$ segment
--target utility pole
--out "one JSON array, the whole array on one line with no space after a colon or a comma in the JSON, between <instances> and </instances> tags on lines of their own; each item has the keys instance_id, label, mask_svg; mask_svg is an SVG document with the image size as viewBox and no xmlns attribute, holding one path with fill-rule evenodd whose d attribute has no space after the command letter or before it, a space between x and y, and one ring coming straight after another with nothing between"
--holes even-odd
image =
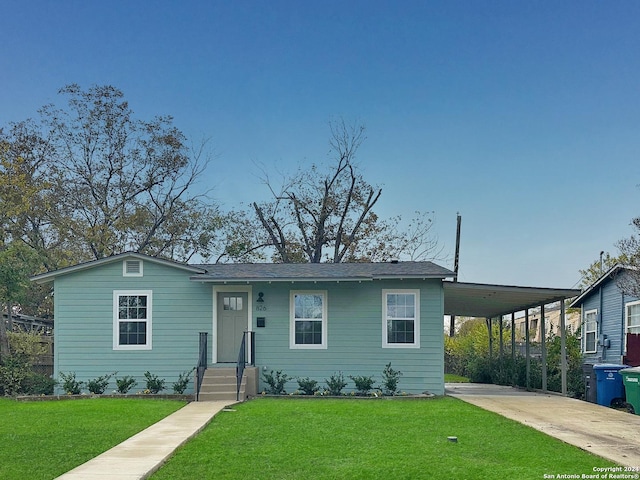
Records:
<instances>
[{"instance_id":1,"label":"utility pole","mask_svg":"<svg viewBox=\"0 0 640 480\"><path fill-rule=\"evenodd\" d=\"M457 279L459 267L459 255L460 245L461 223L461 216L458 211L457 216L456 243L454 263L454 271L455 275L454 282L457 282ZM455 315L452 315L450 318L449 336L454 338L455 334Z\"/></svg>"}]
</instances>

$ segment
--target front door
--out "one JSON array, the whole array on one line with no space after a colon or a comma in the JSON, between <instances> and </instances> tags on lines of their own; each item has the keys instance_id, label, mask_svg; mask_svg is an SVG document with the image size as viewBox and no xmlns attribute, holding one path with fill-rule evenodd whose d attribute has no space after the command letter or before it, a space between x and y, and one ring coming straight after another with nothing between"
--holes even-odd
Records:
<instances>
[{"instance_id":1,"label":"front door","mask_svg":"<svg viewBox=\"0 0 640 480\"><path fill-rule=\"evenodd\" d=\"M247 309L248 308L247 301L248 296L246 292L222 292L218 293L217 312L217 361L220 363L231 362L236 363L242 339L243 334L247 329L248 324Z\"/></svg>"}]
</instances>

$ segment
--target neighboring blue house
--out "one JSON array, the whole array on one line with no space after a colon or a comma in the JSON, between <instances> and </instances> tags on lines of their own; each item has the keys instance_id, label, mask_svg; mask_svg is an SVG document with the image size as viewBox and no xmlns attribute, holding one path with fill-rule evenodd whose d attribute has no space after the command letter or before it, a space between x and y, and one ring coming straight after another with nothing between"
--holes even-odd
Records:
<instances>
[{"instance_id":1,"label":"neighboring blue house","mask_svg":"<svg viewBox=\"0 0 640 480\"><path fill-rule=\"evenodd\" d=\"M602 363L625 364L633 366L640 366L640 301L635 297L627 295L620 289L619 285L628 275L627 270L622 265L616 265L604 274L592 285L571 303L570 308L581 307L582 341L582 348L585 358L585 363Z\"/></svg>"},{"instance_id":2,"label":"neighboring blue house","mask_svg":"<svg viewBox=\"0 0 640 480\"><path fill-rule=\"evenodd\" d=\"M252 332L247 355L250 363L255 363L254 379L262 372L281 370L290 376L315 378L321 385L330 375L340 371L345 375L373 375L379 383L384 366L390 362L393 368L403 372L398 388L408 393L444 393L443 325L444 305L443 280L454 276L453 272L430 262L353 263L331 264L225 264L189 266L135 253L126 253L35 276L33 280L39 283L54 282L55 338L54 372L75 372L80 381L117 371L119 376L132 375L138 380L138 391L144 386L143 373L147 370L167 380L168 390L180 373L192 369L198 361L199 332L208 332L207 358L211 366L235 366L244 332ZM287 384L287 391L297 389L297 382ZM116 388L113 378L109 390ZM187 393L194 392L192 382ZM346 390L354 390L351 382Z\"/></svg>"}]
</instances>

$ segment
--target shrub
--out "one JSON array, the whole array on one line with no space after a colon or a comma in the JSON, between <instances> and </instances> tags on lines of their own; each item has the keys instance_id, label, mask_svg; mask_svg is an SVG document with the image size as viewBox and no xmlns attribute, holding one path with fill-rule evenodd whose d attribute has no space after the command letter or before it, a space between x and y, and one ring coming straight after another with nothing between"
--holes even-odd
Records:
<instances>
[{"instance_id":1,"label":"shrub","mask_svg":"<svg viewBox=\"0 0 640 480\"><path fill-rule=\"evenodd\" d=\"M121 394L125 394L129 392L130 389L134 387L137 383L135 379L131 376L125 376L121 378L116 378L116 384L117 392Z\"/></svg>"},{"instance_id":2,"label":"shrub","mask_svg":"<svg viewBox=\"0 0 640 480\"><path fill-rule=\"evenodd\" d=\"M104 393L107 387L112 376L118 372L114 372L114 373L101 376L94 379L87 380L87 389L93 394L97 394L99 395Z\"/></svg>"},{"instance_id":3,"label":"shrub","mask_svg":"<svg viewBox=\"0 0 640 480\"><path fill-rule=\"evenodd\" d=\"M22 393L28 395L53 395L55 386L57 381L46 375L31 372L24 380L22 386Z\"/></svg>"},{"instance_id":4,"label":"shrub","mask_svg":"<svg viewBox=\"0 0 640 480\"><path fill-rule=\"evenodd\" d=\"M31 367L26 358L22 355L9 355L4 357L0 366L0 383L4 394L13 396L23 393L22 385L25 380L31 373Z\"/></svg>"},{"instance_id":5,"label":"shrub","mask_svg":"<svg viewBox=\"0 0 640 480\"><path fill-rule=\"evenodd\" d=\"M274 375L274 370L271 370L270 373L263 373L263 380L268 386L266 389L267 393L276 395L280 395L286 393L284 387L287 381L291 379L287 374L283 374L281 370L276 371Z\"/></svg>"},{"instance_id":6,"label":"shrub","mask_svg":"<svg viewBox=\"0 0 640 480\"><path fill-rule=\"evenodd\" d=\"M343 388L347 385L347 383L344 378L342 372L337 372L330 376L329 380L325 380L327 388L329 395L334 396L341 396Z\"/></svg>"},{"instance_id":7,"label":"shrub","mask_svg":"<svg viewBox=\"0 0 640 480\"><path fill-rule=\"evenodd\" d=\"M349 376L350 379L354 381L356 388L356 394L365 396L368 395L369 391L374 388L374 380L372 376Z\"/></svg>"},{"instance_id":8,"label":"shrub","mask_svg":"<svg viewBox=\"0 0 640 480\"><path fill-rule=\"evenodd\" d=\"M46 348L42 345L40 335L35 333L7 332L10 350L9 354L3 355L0 364L0 393L11 396L23 394L42 393L48 392L54 381L45 376L42 378L32 371L32 364L37 360L39 356L46 352ZM40 387L35 386L40 383Z\"/></svg>"},{"instance_id":9,"label":"shrub","mask_svg":"<svg viewBox=\"0 0 640 480\"><path fill-rule=\"evenodd\" d=\"M186 389L191 378L191 376L195 369L195 367L190 370L191 371L186 371L179 374L178 379L173 385L173 389L174 393L179 394L183 394Z\"/></svg>"},{"instance_id":10,"label":"shrub","mask_svg":"<svg viewBox=\"0 0 640 480\"><path fill-rule=\"evenodd\" d=\"M317 380L313 380L308 377L304 378L300 378L297 380L300 389L304 395L314 395L318 392L319 388Z\"/></svg>"},{"instance_id":11,"label":"shrub","mask_svg":"<svg viewBox=\"0 0 640 480\"><path fill-rule=\"evenodd\" d=\"M391 367L391 363L388 363L383 370L382 375L383 379L382 384L382 389L385 395L395 395L398 390L398 384L400 376L402 376L402 372L395 370Z\"/></svg>"},{"instance_id":12,"label":"shrub","mask_svg":"<svg viewBox=\"0 0 640 480\"><path fill-rule=\"evenodd\" d=\"M62 385L64 392L70 395L76 395L80 394L84 382L76 380L76 376L75 372L71 372L67 374L63 372L59 372L59 375L62 381Z\"/></svg>"},{"instance_id":13,"label":"shrub","mask_svg":"<svg viewBox=\"0 0 640 480\"><path fill-rule=\"evenodd\" d=\"M146 379L146 389L152 394L156 394L165 389L165 379L159 379L157 375L153 374L152 375L149 371L145 371L144 375Z\"/></svg>"}]
</instances>

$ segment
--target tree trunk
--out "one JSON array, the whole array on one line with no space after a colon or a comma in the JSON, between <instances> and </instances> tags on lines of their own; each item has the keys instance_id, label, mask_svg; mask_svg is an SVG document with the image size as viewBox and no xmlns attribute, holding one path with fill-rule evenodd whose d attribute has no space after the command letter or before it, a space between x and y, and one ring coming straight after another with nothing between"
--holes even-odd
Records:
<instances>
[{"instance_id":1,"label":"tree trunk","mask_svg":"<svg viewBox=\"0 0 640 480\"><path fill-rule=\"evenodd\" d=\"M9 344L7 332L7 323L10 327L12 324L10 310L10 306L11 305L7 304L7 316L9 321L6 323L4 317L4 315L0 321L0 360L4 356L10 354L9 349Z\"/></svg>"}]
</instances>

